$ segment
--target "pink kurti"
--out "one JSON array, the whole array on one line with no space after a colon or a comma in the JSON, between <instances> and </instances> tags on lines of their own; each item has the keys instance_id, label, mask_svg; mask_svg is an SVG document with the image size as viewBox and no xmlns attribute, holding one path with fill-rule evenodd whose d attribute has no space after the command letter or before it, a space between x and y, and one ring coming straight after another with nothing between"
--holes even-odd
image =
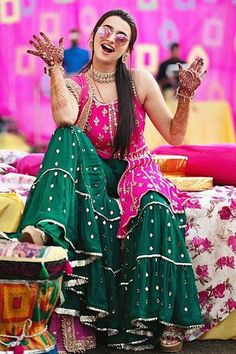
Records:
<instances>
[{"instance_id":1,"label":"pink kurti","mask_svg":"<svg viewBox=\"0 0 236 354\"><path fill-rule=\"evenodd\" d=\"M122 209L120 222L118 232L118 238L125 238L127 235L127 227L130 220L135 217L138 213L142 196L149 191L155 191L167 198L174 213L182 213L184 212L181 200L178 195L179 193L176 187L170 181L163 177L158 165L154 161L150 153L144 140L145 112L135 93L134 105L136 116L136 126L131 137L130 152L123 158L129 163L119 182L117 189ZM113 155L113 142L116 131L118 115L118 102L104 103L99 102L94 95L90 84L86 74L82 73L72 78L81 88L79 116L77 121L79 126L81 126L80 122L83 110L90 100L89 110L86 106L87 116L82 128L96 149L99 156L104 159L115 158L120 158L119 154Z\"/></svg>"}]
</instances>

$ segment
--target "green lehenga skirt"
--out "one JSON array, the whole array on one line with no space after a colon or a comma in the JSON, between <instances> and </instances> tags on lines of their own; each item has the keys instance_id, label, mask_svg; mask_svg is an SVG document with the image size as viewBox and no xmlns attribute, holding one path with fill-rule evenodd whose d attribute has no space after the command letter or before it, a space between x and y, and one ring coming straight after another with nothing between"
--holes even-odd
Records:
<instances>
[{"instance_id":1,"label":"green lehenga skirt","mask_svg":"<svg viewBox=\"0 0 236 354\"><path fill-rule=\"evenodd\" d=\"M49 235L49 243L66 248L73 267L73 274L66 277L63 287L64 301L56 311L61 314L67 314L80 317L81 322L108 333L108 344L126 349L150 348L162 323L180 326L188 330L202 324L202 321L193 271L186 248L184 235L185 215L174 215L167 200L160 194L150 191L143 197L138 215L129 224L127 240L123 241L116 238L120 217L120 210L117 192L117 184L127 165L126 161L112 160L102 160L85 134L77 127L57 128L52 137L40 171L30 193L18 232L28 225L33 225L42 229Z\"/></svg>"}]
</instances>

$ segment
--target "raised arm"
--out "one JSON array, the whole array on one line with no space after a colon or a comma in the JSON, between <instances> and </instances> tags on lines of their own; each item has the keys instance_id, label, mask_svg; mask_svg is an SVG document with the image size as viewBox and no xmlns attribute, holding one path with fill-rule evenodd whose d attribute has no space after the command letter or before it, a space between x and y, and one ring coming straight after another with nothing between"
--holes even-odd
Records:
<instances>
[{"instance_id":1,"label":"raised arm","mask_svg":"<svg viewBox=\"0 0 236 354\"><path fill-rule=\"evenodd\" d=\"M51 80L51 106L53 118L55 122L58 126L69 125L73 125L77 118L79 110L78 102L79 100L79 89L76 90L71 83L66 81L72 81L69 79L64 79L63 74L63 68L62 66L64 54L63 43L63 38L60 39L58 48L54 46L54 45L50 40L45 34L41 32L40 34L42 39L35 35L33 37L35 41L30 40L30 44L34 46L37 51L28 50L27 52L43 59L47 66L50 74Z\"/></svg>"},{"instance_id":2,"label":"raised arm","mask_svg":"<svg viewBox=\"0 0 236 354\"><path fill-rule=\"evenodd\" d=\"M183 70L182 66L179 63L179 81L180 85L177 91L178 101L176 112L174 115L170 112L162 95L159 87L152 75L146 71L142 70L136 70L135 75L136 87L138 96L146 112L156 128L168 143L172 145L180 145L184 138L186 132L189 113L190 102L197 87L200 85L202 75L206 72L203 72L203 59L199 58L194 61L187 70Z\"/></svg>"}]
</instances>

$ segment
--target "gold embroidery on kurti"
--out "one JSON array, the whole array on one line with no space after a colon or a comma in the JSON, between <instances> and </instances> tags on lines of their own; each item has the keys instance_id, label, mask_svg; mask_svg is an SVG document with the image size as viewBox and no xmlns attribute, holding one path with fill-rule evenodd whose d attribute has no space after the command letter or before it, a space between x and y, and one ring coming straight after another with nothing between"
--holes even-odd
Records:
<instances>
[{"instance_id":1,"label":"gold embroidery on kurti","mask_svg":"<svg viewBox=\"0 0 236 354\"><path fill-rule=\"evenodd\" d=\"M87 81L89 89L88 92L88 98L80 114L78 119L77 124L82 131L84 131L86 128L87 123L90 116L93 102L93 90L87 74L88 73L85 73L85 77Z\"/></svg>"},{"instance_id":2,"label":"gold embroidery on kurti","mask_svg":"<svg viewBox=\"0 0 236 354\"><path fill-rule=\"evenodd\" d=\"M73 95L77 101L79 105L79 100L81 91L81 87L72 79L68 78L65 79L66 86Z\"/></svg>"},{"instance_id":3,"label":"gold embroidery on kurti","mask_svg":"<svg viewBox=\"0 0 236 354\"><path fill-rule=\"evenodd\" d=\"M77 340L76 337L74 325L74 321L73 316L63 315L62 314L61 318L63 341L64 346L67 352L76 353L80 351L84 351L95 348L96 347L96 343L95 336L90 336L85 339Z\"/></svg>"}]
</instances>

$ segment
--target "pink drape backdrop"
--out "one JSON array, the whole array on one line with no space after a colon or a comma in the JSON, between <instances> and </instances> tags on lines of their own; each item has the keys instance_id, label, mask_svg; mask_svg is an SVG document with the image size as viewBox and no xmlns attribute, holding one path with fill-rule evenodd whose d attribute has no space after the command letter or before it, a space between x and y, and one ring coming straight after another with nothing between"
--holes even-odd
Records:
<instances>
[{"instance_id":1,"label":"pink drape backdrop","mask_svg":"<svg viewBox=\"0 0 236 354\"><path fill-rule=\"evenodd\" d=\"M88 49L88 39L92 28L99 16L107 10L118 7L128 10L136 19L139 32L138 40L133 55L133 66L148 68L154 75L160 62L168 57L168 44L174 41L180 42L182 50L182 58L190 61L195 55L202 55L205 59L208 69L208 74L197 94L198 99L213 99L224 98L229 100L236 120L236 76L235 65L236 43L236 0L108 0L88 0L84 1L70 0L0 0L0 38L1 42L0 51L0 115L6 115L11 116L17 121L20 131L24 133L29 141L37 144L46 143L55 127L50 113L50 101L49 78L43 74L43 64L40 59L27 54L28 42L32 35L44 30L56 43L62 35L66 39L65 43L68 47L67 35L70 28L79 27L83 35L81 44Z\"/></svg>"}]
</instances>

